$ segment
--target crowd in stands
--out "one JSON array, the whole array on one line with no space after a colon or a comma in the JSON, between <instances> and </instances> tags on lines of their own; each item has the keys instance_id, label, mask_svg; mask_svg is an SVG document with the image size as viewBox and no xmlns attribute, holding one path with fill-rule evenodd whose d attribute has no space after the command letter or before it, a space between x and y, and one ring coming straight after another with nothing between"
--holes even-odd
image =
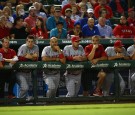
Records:
<instances>
[{"instance_id":1,"label":"crowd in stands","mask_svg":"<svg viewBox=\"0 0 135 115\"><path fill-rule=\"evenodd\" d=\"M2 54L5 62L8 62L12 64L19 60L22 61L36 61L39 56L39 51L38 46L34 44L34 39L50 39L50 46L44 48L42 52L42 61L60 61L65 64L65 60L72 61L79 61L90 60L94 64L101 60L107 60L107 56L109 60L121 59L134 59L134 54L129 52L129 56L125 49L123 50L123 45L120 40L116 41L114 47L104 50L103 45L99 44L99 39L122 39L135 38L135 11L134 7L127 7L127 0L60 0L61 5L53 4L49 6L45 6L40 0L20 0L16 3L12 3L7 0L3 0L0 4L0 38L2 41L2 48L5 50L0 50L0 54ZM71 97L77 96L78 91L80 87L81 77L81 72L78 73L74 72L70 72L66 73L66 77L66 81L68 92L66 96ZM113 78L113 73L108 72L101 69L100 71L92 72L94 76L98 76L98 83L93 95L98 96L102 96L102 90L101 90L104 80L110 81L110 84L103 87L109 87L109 89L106 89L104 95L109 95L109 90L113 81L109 78ZM59 79L60 75L58 71L50 70L44 73L44 80L48 85L49 89L47 93L47 97L54 97L57 90L58 84L58 79L57 82L57 86L55 86L55 78L53 78L53 74L49 73L54 72L55 76ZM26 39L26 43L21 46L18 51L18 54L14 53L14 55L6 58L3 52L8 49L9 41L7 41L11 39ZM21 88L20 94L20 98L25 97L28 90L28 82L26 77L30 77L30 71L20 71L17 75L18 82ZM61 52L60 47L58 47L58 39L71 39L72 46L65 46L64 53ZM83 39L92 39L92 43L84 48L79 45L80 38ZM90 79L85 78L83 85L84 90L83 95L88 96L89 95L88 90L89 85L84 84ZM115 25L115 24L111 22L111 19L115 17L116 13L119 19L119 23ZM79 84L77 90L72 84ZM74 75L75 73L78 77L76 81L74 79ZM124 82L119 82L122 84L121 88L124 89ZM80 55L82 56L74 56L70 54L77 53L76 55ZM72 79L69 79L67 76L71 76L72 74ZM73 47L73 50L67 48L69 47ZM109 53L113 51L113 56ZM3 61L1 58L2 56L0 55L0 61ZM8 95L13 95L10 91ZM2 93L1 98L5 97ZM11 86L9 91L13 90ZM12 82L11 78L8 82ZM125 53L120 54L123 51ZM2 65L0 62L0 68ZM104 78L108 75L109 77ZM3 81L6 82L5 78ZM81 54L79 53L81 49ZM18 57L16 60L16 55ZM96 75L93 73L98 73ZM71 80L71 83L68 81ZM73 87L69 86L72 85ZM122 79L122 77L119 78Z\"/></svg>"},{"instance_id":2,"label":"crowd in stands","mask_svg":"<svg viewBox=\"0 0 135 115\"><path fill-rule=\"evenodd\" d=\"M54 5L46 6L39 0L19 0L18 5L14 4L7 0L4 1L0 3L0 39L7 36L11 39L25 39L27 35L35 35L37 39L48 39L53 36L63 39L66 39L68 34L74 34L73 30L74 31L76 24L81 26L80 30L76 31L76 36L80 32L82 33L81 38L88 38L94 35L98 35L102 37L103 38L116 38L130 38L134 37L135 15L135 11L134 7L128 9L127 0L65 0L61 1L61 5ZM117 18L121 18L118 24L117 23L118 27L110 20L116 16L116 13L119 14ZM86 31L84 32L86 25L92 32L90 33ZM90 25L91 22L87 19L93 20L94 25L93 29ZM24 36L18 36L18 33L21 33L22 31ZM95 28L97 28L98 33L94 33ZM116 31L119 27L121 31ZM63 30L65 34L64 36L63 34ZM86 33L90 34L86 36ZM120 16L124 16L125 20L124 18ZM17 18L20 17L20 20ZM60 29L58 26L60 26L61 25ZM56 28L58 29L53 29ZM123 35L118 35L121 34Z\"/></svg>"}]
</instances>

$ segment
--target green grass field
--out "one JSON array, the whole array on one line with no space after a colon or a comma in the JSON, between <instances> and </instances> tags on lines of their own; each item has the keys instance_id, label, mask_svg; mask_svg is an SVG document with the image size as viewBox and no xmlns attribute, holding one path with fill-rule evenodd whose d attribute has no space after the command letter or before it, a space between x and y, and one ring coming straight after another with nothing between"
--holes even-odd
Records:
<instances>
[{"instance_id":1,"label":"green grass field","mask_svg":"<svg viewBox=\"0 0 135 115\"><path fill-rule=\"evenodd\" d=\"M8 107L0 107L0 115L135 115L135 104L86 104L88 105L84 104L86 105L65 105L49 106L24 106Z\"/></svg>"}]
</instances>

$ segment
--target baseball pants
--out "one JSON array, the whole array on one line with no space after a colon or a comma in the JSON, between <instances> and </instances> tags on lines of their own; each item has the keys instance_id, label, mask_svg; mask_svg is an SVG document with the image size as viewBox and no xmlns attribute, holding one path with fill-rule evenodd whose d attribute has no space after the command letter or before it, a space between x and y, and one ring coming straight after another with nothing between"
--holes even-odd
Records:
<instances>
[{"instance_id":1,"label":"baseball pants","mask_svg":"<svg viewBox=\"0 0 135 115\"><path fill-rule=\"evenodd\" d=\"M59 83L60 79L60 73L58 73L54 75L44 74L43 75L44 82L47 84L48 89L46 95L46 97L50 98L51 97L56 97L56 94Z\"/></svg>"},{"instance_id":2,"label":"baseball pants","mask_svg":"<svg viewBox=\"0 0 135 115\"><path fill-rule=\"evenodd\" d=\"M65 77L66 83L66 87L68 92L66 96L67 97L77 97L80 87L81 83L81 74L83 73L81 73L77 75L67 74L66 79Z\"/></svg>"},{"instance_id":3,"label":"baseball pants","mask_svg":"<svg viewBox=\"0 0 135 115\"><path fill-rule=\"evenodd\" d=\"M109 96L109 93L111 86L114 81L114 73L112 72L108 72L110 73L106 73L106 77L102 87L103 95L105 96ZM121 96L124 92L125 87L125 83L120 73L118 73L120 86L120 94Z\"/></svg>"},{"instance_id":4,"label":"baseball pants","mask_svg":"<svg viewBox=\"0 0 135 115\"><path fill-rule=\"evenodd\" d=\"M130 91L131 95L135 95L135 73L133 73L131 77L131 90Z\"/></svg>"},{"instance_id":5,"label":"baseball pants","mask_svg":"<svg viewBox=\"0 0 135 115\"><path fill-rule=\"evenodd\" d=\"M32 80L31 76L31 72L26 73L24 72L18 72L16 76L17 76L17 81L20 87L19 99L20 98L25 98L27 95L27 93L29 89L29 85L31 82L31 78Z\"/></svg>"}]
</instances>

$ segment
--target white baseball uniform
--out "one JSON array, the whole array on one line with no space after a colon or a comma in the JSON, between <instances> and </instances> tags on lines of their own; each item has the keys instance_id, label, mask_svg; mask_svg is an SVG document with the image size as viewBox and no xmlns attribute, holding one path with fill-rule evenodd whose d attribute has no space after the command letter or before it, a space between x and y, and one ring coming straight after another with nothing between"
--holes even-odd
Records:
<instances>
[{"instance_id":1,"label":"white baseball uniform","mask_svg":"<svg viewBox=\"0 0 135 115\"><path fill-rule=\"evenodd\" d=\"M19 97L22 98L26 97L27 95L26 96L28 89L29 91L29 85L32 80L31 79L31 70L19 70L21 71L17 72L17 80L20 87L20 90ZM18 52L18 58L19 56L24 57L24 55L28 54L32 54L37 53L39 56L39 47L36 45L32 46L34 47L32 48L27 47L27 44L23 44L23 45L19 47ZM33 61L31 60L26 60L29 61Z\"/></svg>"},{"instance_id":2,"label":"white baseball uniform","mask_svg":"<svg viewBox=\"0 0 135 115\"><path fill-rule=\"evenodd\" d=\"M103 92L104 96L108 96L109 95L109 91L112 84L114 80L114 72L112 71L110 71L106 73L107 75L104 82L102 90L103 90ZM120 94L123 94L124 92L125 87L125 83L120 73L118 73L120 85ZM108 47L105 49L105 53L106 52L108 57L114 56L117 55L115 51L114 47ZM121 53L125 56L129 56L128 55L125 48L123 46L122 50L123 52Z\"/></svg>"},{"instance_id":3,"label":"white baseball uniform","mask_svg":"<svg viewBox=\"0 0 135 115\"><path fill-rule=\"evenodd\" d=\"M46 92L46 97L56 97L56 92L59 84L60 78L60 70L58 70L54 68L52 69L45 69L43 72L43 78L48 87L47 94ZM57 57L58 58L59 57L59 53L52 50L51 46L47 46L43 49L41 57L45 56L50 57Z\"/></svg>"},{"instance_id":4,"label":"white baseball uniform","mask_svg":"<svg viewBox=\"0 0 135 115\"><path fill-rule=\"evenodd\" d=\"M66 73L66 85L68 92L66 96L67 97L76 97L78 94L80 87L81 83L81 79L82 69L80 70L67 70ZM74 49L72 45L68 45L64 47L64 53L65 57L72 56L70 57L77 56L85 56L85 53L83 48L80 44L77 50Z\"/></svg>"},{"instance_id":5,"label":"white baseball uniform","mask_svg":"<svg viewBox=\"0 0 135 115\"><path fill-rule=\"evenodd\" d=\"M131 70L131 75L132 73L131 78L131 86L130 93L133 95L135 95L135 69L133 67ZM128 53L130 57L135 53L135 46L133 45L132 45L128 47L127 50Z\"/></svg>"}]
</instances>

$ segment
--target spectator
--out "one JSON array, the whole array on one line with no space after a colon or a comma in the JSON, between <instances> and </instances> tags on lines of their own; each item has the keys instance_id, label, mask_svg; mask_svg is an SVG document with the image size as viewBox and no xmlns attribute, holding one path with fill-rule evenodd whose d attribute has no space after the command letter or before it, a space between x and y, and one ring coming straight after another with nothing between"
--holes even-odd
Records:
<instances>
[{"instance_id":1,"label":"spectator","mask_svg":"<svg viewBox=\"0 0 135 115\"><path fill-rule=\"evenodd\" d=\"M90 0L80 0L82 1L78 4L82 4L82 3L87 5L88 10L89 8L93 8L92 4L90 3L92 2L87 2Z\"/></svg>"},{"instance_id":2,"label":"spectator","mask_svg":"<svg viewBox=\"0 0 135 115\"><path fill-rule=\"evenodd\" d=\"M85 53L88 59L91 63L95 65L96 64L100 61L105 60L107 60L107 56L103 47L103 45L99 44L99 36L93 36L92 39L92 44L87 45L85 48ZM84 90L83 94L84 96L88 96L89 92L89 91L90 85L89 87L90 78L92 78L96 79L93 77L97 77L98 78L97 85L94 92L93 93L94 96L101 96L103 95L102 92L101 88L102 86L106 75L103 69L99 70L90 69L85 72L90 73L89 75L91 76L83 76L82 78L83 92Z\"/></svg>"},{"instance_id":3,"label":"spectator","mask_svg":"<svg viewBox=\"0 0 135 115\"><path fill-rule=\"evenodd\" d=\"M6 4L6 0L5 2L4 0L0 2L0 9L3 10L3 9Z\"/></svg>"},{"instance_id":4,"label":"spectator","mask_svg":"<svg viewBox=\"0 0 135 115\"><path fill-rule=\"evenodd\" d=\"M94 14L96 18L99 18L99 13L101 9L106 9L107 11L106 19L112 18L113 14L112 10L111 9L107 4L107 1L105 0L98 0L99 4L99 5L94 8Z\"/></svg>"},{"instance_id":5,"label":"spectator","mask_svg":"<svg viewBox=\"0 0 135 115\"><path fill-rule=\"evenodd\" d=\"M94 10L90 8L86 10L88 11L87 12L88 18L94 18L95 20L94 14Z\"/></svg>"},{"instance_id":6,"label":"spectator","mask_svg":"<svg viewBox=\"0 0 135 115\"><path fill-rule=\"evenodd\" d=\"M102 17L99 17L98 22L99 23L95 26L97 26L100 33L100 36L103 38L111 38L112 36L112 28L109 26L104 23L106 23L106 19Z\"/></svg>"},{"instance_id":7,"label":"spectator","mask_svg":"<svg viewBox=\"0 0 135 115\"><path fill-rule=\"evenodd\" d=\"M99 5L99 1L97 0L89 0L93 6L93 8L94 8ZM110 0L107 0L107 4L109 4Z\"/></svg>"},{"instance_id":8,"label":"spectator","mask_svg":"<svg viewBox=\"0 0 135 115\"><path fill-rule=\"evenodd\" d=\"M114 28L113 33L116 38L134 38L135 36L135 28L133 26L129 26L129 25L125 16L121 16L120 19L120 24L119 24Z\"/></svg>"},{"instance_id":9,"label":"spectator","mask_svg":"<svg viewBox=\"0 0 135 115\"><path fill-rule=\"evenodd\" d=\"M14 6L13 7L14 3L12 3L12 2L8 0L9 1L7 1L5 6L8 6L11 10L11 14L13 14L14 10L13 8Z\"/></svg>"},{"instance_id":10,"label":"spectator","mask_svg":"<svg viewBox=\"0 0 135 115\"><path fill-rule=\"evenodd\" d=\"M29 9L29 16L24 19L24 20L27 24L28 29L32 29L31 28L36 26L36 21L37 17L36 12L36 8L34 6L30 6Z\"/></svg>"},{"instance_id":11,"label":"spectator","mask_svg":"<svg viewBox=\"0 0 135 115\"><path fill-rule=\"evenodd\" d=\"M5 83L9 83L8 90L8 98L15 98L15 96L13 92L13 88L16 82L16 80L15 71L11 69L9 70L8 71L8 72L4 70L1 70L0 73L1 77L0 82L0 98L4 98L4 91ZM16 54L15 50L14 50L10 48L9 47L9 39L5 37L5 38L2 39L2 48L0 48L0 55L1 53L3 57L2 62L3 66L7 65L6 64L6 63L9 64L10 68L11 67L18 61L18 56L17 58Z\"/></svg>"},{"instance_id":12,"label":"spectator","mask_svg":"<svg viewBox=\"0 0 135 115\"><path fill-rule=\"evenodd\" d=\"M87 5L83 3L82 3L80 4L79 5L80 9L79 12L80 10L80 15L81 19L87 17Z\"/></svg>"},{"instance_id":13,"label":"spectator","mask_svg":"<svg viewBox=\"0 0 135 115\"><path fill-rule=\"evenodd\" d=\"M112 27L111 23L109 19L106 19L106 18L107 12L107 10L105 9L101 9L99 13L99 17L101 17L105 18L106 20L106 22L105 21L106 25L107 25ZM99 19L95 20L95 24L98 24L98 20Z\"/></svg>"},{"instance_id":14,"label":"spectator","mask_svg":"<svg viewBox=\"0 0 135 115\"><path fill-rule=\"evenodd\" d=\"M35 45L35 40L34 36L30 35L26 38L26 43L20 46L18 50L18 54L17 54L19 58L19 61L34 61L34 62L38 60L39 54L39 49L37 45ZM27 92L29 89L29 85L31 81L31 70L20 70L18 71L16 77L17 75L17 80L20 87L19 98L26 98L27 96Z\"/></svg>"},{"instance_id":15,"label":"spectator","mask_svg":"<svg viewBox=\"0 0 135 115\"><path fill-rule=\"evenodd\" d=\"M85 17L83 17L83 18L79 20L81 25L81 29L86 23L87 25L88 19L88 18L92 18L95 19L94 14L94 13L93 9L89 8L91 9L87 9L87 11L85 15Z\"/></svg>"},{"instance_id":16,"label":"spectator","mask_svg":"<svg viewBox=\"0 0 135 115\"><path fill-rule=\"evenodd\" d=\"M128 11L128 16L127 20L129 25L132 26L134 26L135 28L135 12L134 8L129 8Z\"/></svg>"},{"instance_id":17,"label":"spectator","mask_svg":"<svg viewBox=\"0 0 135 115\"><path fill-rule=\"evenodd\" d=\"M68 4L68 0L63 0L62 3L62 8L66 5Z\"/></svg>"},{"instance_id":18,"label":"spectator","mask_svg":"<svg viewBox=\"0 0 135 115\"><path fill-rule=\"evenodd\" d=\"M21 4L19 5L17 5L16 8L16 14L13 14L13 16L15 21L16 17L21 17L19 16L23 17L24 20L27 16L28 16L25 11L24 8L25 7Z\"/></svg>"},{"instance_id":19,"label":"spectator","mask_svg":"<svg viewBox=\"0 0 135 115\"><path fill-rule=\"evenodd\" d=\"M8 6L11 10L12 12L12 8L14 3L10 2L10 0L8 0L7 2L6 0L6 5L4 6Z\"/></svg>"},{"instance_id":20,"label":"spectator","mask_svg":"<svg viewBox=\"0 0 135 115\"><path fill-rule=\"evenodd\" d=\"M67 31L73 30L74 26L74 23L75 21L71 19L72 9L68 8L65 10L65 18L67 26Z\"/></svg>"},{"instance_id":21,"label":"spectator","mask_svg":"<svg viewBox=\"0 0 135 115\"><path fill-rule=\"evenodd\" d=\"M11 24L8 20L7 22L7 18L5 16L1 16L0 19L0 39L5 38L3 37L8 37L9 39L10 34L10 30L12 26L12 22Z\"/></svg>"},{"instance_id":22,"label":"spectator","mask_svg":"<svg viewBox=\"0 0 135 115\"><path fill-rule=\"evenodd\" d=\"M41 57L42 57L42 61L49 62L54 61L59 62L60 60L61 64L62 62L64 65L66 60L62 51L58 45L58 41L56 37L52 37L50 40L50 46L47 46L43 49ZM46 95L46 97L56 97L56 92L59 84L60 78L60 71L61 70L57 69L53 68L55 69L45 69L43 73L43 78L45 82L47 85L48 89Z\"/></svg>"},{"instance_id":23,"label":"spectator","mask_svg":"<svg viewBox=\"0 0 135 115\"><path fill-rule=\"evenodd\" d=\"M64 20L61 16L61 12L60 14L61 9L59 7L55 7L55 11L54 16L48 18L46 24L48 32L49 31L50 31L54 28L56 28L56 24L58 21L63 22L63 26L66 30L67 28L67 27L65 19Z\"/></svg>"},{"instance_id":24,"label":"spectator","mask_svg":"<svg viewBox=\"0 0 135 115\"><path fill-rule=\"evenodd\" d=\"M56 24L56 28L52 29L50 32L50 38L55 37L59 39L63 39L67 38L67 30L63 28L63 22L57 22Z\"/></svg>"},{"instance_id":25,"label":"spectator","mask_svg":"<svg viewBox=\"0 0 135 115\"><path fill-rule=\"evenodd\" d=\"M7 18L8 21L12 23L14 23L14 18L13 18L11 9L7 6L6 5L3 9L3 13Z\"/></svg>"},{"instance_id":26,"label":"spectator","mask_svg":"<svg viewBox=\"0 0 135 115\"><path fill-rule=\"evenodd\" d=\"M76 6L72 6L72 12L71 19L75 21L78 21L80 19L78 7Z\"/></svg>"},{"instance_id":27,"label":"spectator","mask_svg":"<svg viewBox=\"0 0 135 115\"><path fill-rule=\"evenodd\" d=\"M68 38L69 40L73 34L73 36L79 36L81 39L83 37L81 29L80 21L79 23L78 21L74 23L74 29L68 32L68 35L70 38Z\"/></svg>"},{"instance_id":28,"label":"spectator","mask_svg":"<svg viewBox=\"0 0 135 115\"><path fill-rule=\"evenodd\" d=\"M118 40L113 44L115 45L111 47L109 46L104 50L106 51L108 58L108 60L129 60L129 57L126 50L123 46L124 46L120 40ZM111 69L111 72L109 69L106 73L106 77L103 88L104 95L108 96L109 95L109 91L114 79L114 71L113 73ZM124 92L125 87L125 83L119 71L118 73L120 85L120 94L122 95Z\"/></svg>"},{"instance_id":29,"label":"spectator","mask_svg":"<svg viewBox=\"0 0 135 115\"><path fill-rule=\"evenodd\" d=\"M22 17L17 17L15 20L13 28L11 28L10 35L11 39L27 39L25 38L29 35L29 31L28 28L25 27L26 24L25 23Z\"/></svg>"},{"instance_id":30,"label":"spectator","mask_svg":"<svg viewBox=\"0 0 135 115\"><path fill-rule=\"evenodd\" d=\"M32 28L30 33L35 36L36 36L36 39L48 39L48 34L46 29L44 25L44 21L42 17L38 17L36 21L36 26Z\"/></svg>"},{"instance_id":31,"label":"spectator","mask_svg":"<svg viewBox=\"0 0 135 115\"><path fill-rule=\"evenodd\" d=\"M65 16L65 11L68 7L69 8L71 9L73 5L74 7L76 4L76 0L68 0L68 3L66 5L62 6L62 15Z\"/></svg>"},{"instance_id":32,"label":"spectator","mask_svg":"<svg viewBox=\"0 0 135 115\"><path fill-rule=\"evenodd\" d=\"M118 16L122 14L124 14L124 12L127 12L128 8L128 7L127 3L128 5L127 0L110 0L110 1L109 5L114 13L115 16L117 12L118 14Z\"/></svg>"},{"instance_id":33,"label":"spectator","mask_svg":"<svg viewBox=\"0 0 135 115\"><path fill-rule=\"evenodd\" d=\"M50 5L49 7L48 5L48 9L47 13L48 11L47 16L48 18L52 16L54 16L55 10L55 9L54 5Z\"/></svg>"},{"instance_id":34,"label":"spectator","mask_svg":"<svg viewBox=\"0 0 135 115\"><path fill-rule=\"evenodd\" d=\"M32 0L18 0L18 4L23 4L26 10L32 5Z\"/></svg>"},{"instance_id":35,"label":"spectator","mask_svg":"<svg viewBox=\"0 0 135 115\"><path fill-rule=\"evenodd\" d=\"M97 26L94 25L94 19L93 18L89 18L87 24L83 26L82 31L84 39L85 38L90 38L95 35L99 35L100 37L100 34Z\"/></svg>"},{"instance_id":36,"label":"spectator","mask_svg":"<svg viewBox=\"0 0 135 115\"><path fill-rule=\"evenodd\" d=\"M98 0L90 0L91 3L93 7L94 8L99 5Z\"/></svg>"},{"instance_id":37,"label":"spectator","mask_svg":"<svg viewBox=\"0 0 135 115\"><path fill-rule=\"evenodd\" d=\"M36 14L37 16L41 16L44 20L45 22L47 17L45 13L40 11L40 10L42 7L41 3L35 2L34 1L33 5L36 9Z\"/></svg>"},{"instance_id":38,"label":"spectator","mask_svg":"<svg viewBox=\"0 0 135 115\"><path fill-rule=\"evenodd\" d=\"M75 36L71 38L72 44L73 45L68 45L64 47L64 51L66 59L69 61L74 61L81 62L87 60L83 47L80 44L79 46L80 38L77 36ZM68 97L77 97L81 84L81 79L82 69L78 69L76 70L67 70L65 74L63 75L65 75L66 83L66 87L68 91L67 95L65 96Z\"/></svg>"}]
</instances>

